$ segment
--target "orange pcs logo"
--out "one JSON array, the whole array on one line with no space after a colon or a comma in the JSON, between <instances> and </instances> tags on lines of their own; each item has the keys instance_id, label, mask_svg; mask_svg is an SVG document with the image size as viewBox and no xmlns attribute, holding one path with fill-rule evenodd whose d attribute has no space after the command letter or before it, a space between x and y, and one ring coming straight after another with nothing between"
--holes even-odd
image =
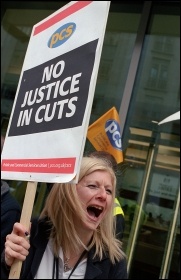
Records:
<instances>
[{"instance_id":1,"label":"orange pcs logo","mask_svg":"<svg viewBox=\"0 0 181 280\"><path fill-rule=\"evenodd\" d=\"M74 32L76 28L76 24L72 22L64 25L59 28L53 33L48 42L48 47L51 48L55 48L61 45L67 41L72 35Z\"/></svg>"}]
</instances>

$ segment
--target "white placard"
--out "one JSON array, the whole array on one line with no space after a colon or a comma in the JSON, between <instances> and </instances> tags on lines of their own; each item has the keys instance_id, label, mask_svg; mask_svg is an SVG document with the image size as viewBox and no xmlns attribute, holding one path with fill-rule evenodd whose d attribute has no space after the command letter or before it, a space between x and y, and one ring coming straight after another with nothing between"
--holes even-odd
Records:
<instances>
[{"instance_id":1,"label":"white placard","mask_svg":"<svg viewBox=\"0 0 181 280\"><path fill-rule=\"evenodd\" d=\"M1 156L1 176L3 179L46 182L62 182L77 181L77 177L84 148L95 88L103 42L110 5L110 1L73 1L57 11L34 26L32 32L26 54L21 74L5 140L4 147Z\"/></svg>"}]
</instances>

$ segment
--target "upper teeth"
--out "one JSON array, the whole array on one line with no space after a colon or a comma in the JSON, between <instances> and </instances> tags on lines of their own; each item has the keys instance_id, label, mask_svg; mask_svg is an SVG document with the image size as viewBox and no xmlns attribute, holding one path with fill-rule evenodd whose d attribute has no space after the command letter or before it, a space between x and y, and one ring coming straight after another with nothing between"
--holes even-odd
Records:
<instances>
[{"instance_id":1,"label":"upper teeth","mask_svg":"<svg viewBox=\"0 0 181 280\"><path fill-rule=\"evenodd\" d=\"M103 210L103 207L99 206L92 206L100 210Z\"/></svg>"}]
</instances>

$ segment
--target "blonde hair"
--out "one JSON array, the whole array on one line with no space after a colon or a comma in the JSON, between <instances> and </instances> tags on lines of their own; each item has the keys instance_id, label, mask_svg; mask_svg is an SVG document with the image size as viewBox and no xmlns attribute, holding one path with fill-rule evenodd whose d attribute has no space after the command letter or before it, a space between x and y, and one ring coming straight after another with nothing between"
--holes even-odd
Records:
<instances>
[{"instance_id":1,"label":"blonde hair","mask_svg":"<svg viewBox=\"0 0 181 280\"><path fill-rule=\"evenodd\" d=\"M86 176L97 170L100 170L109 172L111 176L113 188L111 211L109 211L99 225L97 229L93 232L93 236L91 242L88 247L82 243L75 229L74 222L75 213L83 221L85 220L86 216L77 193L76 185L69 183L55 183L48 196L43 210L40 216L40 218L48 217L51 225L51 236L53 244L53 250L55 255L58 256L60 246L66 252L68 248L74 251L79 251L80 245L83 245L86 250L88 250L95 245L95 257L97 254L101 260L104 253L108 254L112 263L119 260L125 256L121 248L122 244L115 236L115 222L113 214L114 203L116 184L116 177L114 172L106 160L97 158L83 157L79 174L79 182Z\"/></svg>"}]
</instances>

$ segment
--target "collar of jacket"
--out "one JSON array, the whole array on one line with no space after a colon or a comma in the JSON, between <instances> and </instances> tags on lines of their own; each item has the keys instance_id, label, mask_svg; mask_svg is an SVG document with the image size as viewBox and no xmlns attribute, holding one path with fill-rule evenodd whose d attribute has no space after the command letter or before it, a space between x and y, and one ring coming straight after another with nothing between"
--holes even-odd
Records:
<instances>
[{"instance_id":1,"label":"collar of jacket","mask_svg":"<svg viewBox=\"0 0 181 280\"><path fill-rule=\"evenodd\" d=\"M43 219L34 218L32 221L31 225L31 229L30 244L31 244L29 256L32 261L30 274L29 275L34 278L36 272L39 266L45 250L48 242L50 233L51 227L48 222L48 220L47 218ZM29 265L25 263L25 268ZM26 279L30 279L29 277Z\"/></svg>"},{"instance_id":2,"label":"collar of jacket","mask_svg":"<svg viewBox=\"0 0 181 280\"><path fill-rule=\"evenodd\" d=\"M100 258L97 256L94 257L95 251L95 247L96 246L92 247L88 253L87 263L87 267L84 280L85 279L95 279L99 277L103 272L102 269L103 268L102 263L100 266ZM101 263L106 262L106 261L108 258L104 253Z\"/></svg>"},{"instance_id":3,"label":"collar of jacket","mask_svg":"<svg viewBox=\"0 0 181 280\"><path fill-rule=\"evenodd\" d=\"M40 219L34 218L36 219L33 219L31 227L31 234L33 246L37 248L44 248L45 246L48 242L50 234L51 228L51 223L48 222L48 218Z\"/></svg>"}]
</instances>

